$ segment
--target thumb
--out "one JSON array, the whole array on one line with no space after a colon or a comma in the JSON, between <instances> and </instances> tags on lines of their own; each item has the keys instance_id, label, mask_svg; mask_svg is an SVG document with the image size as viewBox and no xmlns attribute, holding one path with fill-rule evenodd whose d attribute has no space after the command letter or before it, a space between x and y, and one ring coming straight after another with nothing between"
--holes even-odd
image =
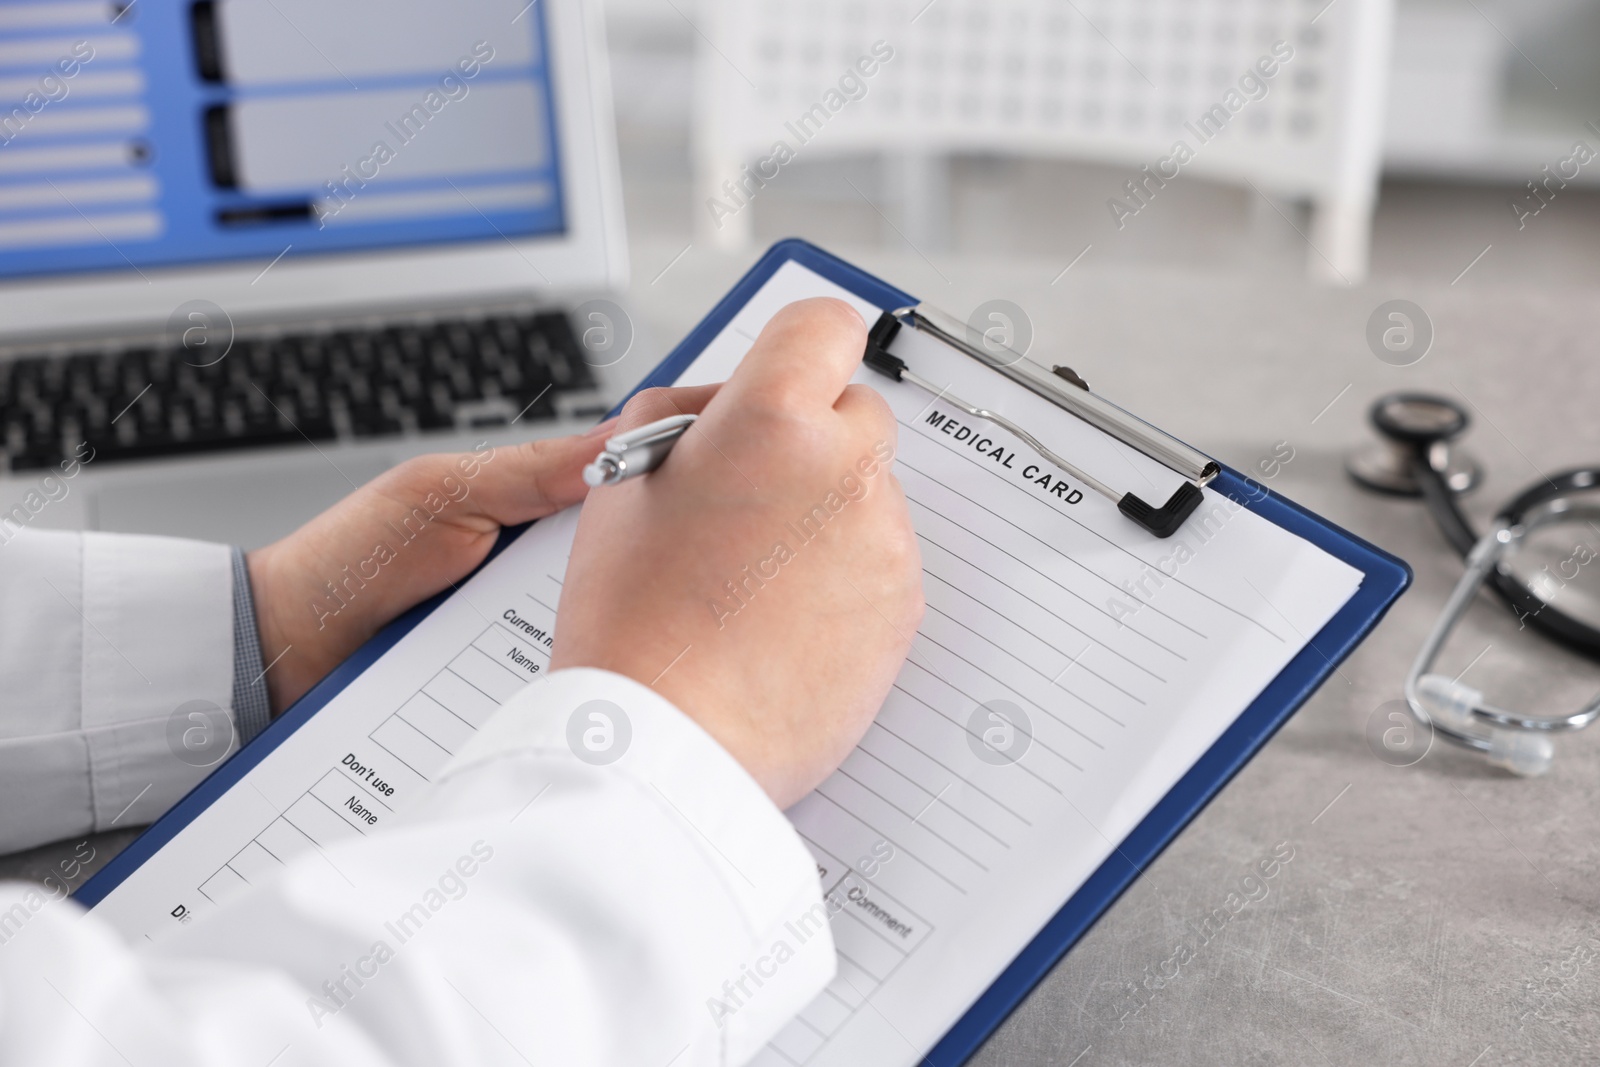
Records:
<instances>
[{"instance_id":1,"label":"thumb","mask_svg":"<svg viewBox=\"0 0 1600 1067\"><path fill-rule=\"evenodd\" d=\"M460 462L479 461L479 470L469 481L475 513L505 526L540 518L582 501L590 488L582 479L582 470L603 450L607 438L620 431L618 425L633 428L672 414L699 413L721 387L715 384L697 386L648 389L631 398L620 417L609 419L581 435L541 439L505 448L444 458Z\"/></svg>"}]
</instances>

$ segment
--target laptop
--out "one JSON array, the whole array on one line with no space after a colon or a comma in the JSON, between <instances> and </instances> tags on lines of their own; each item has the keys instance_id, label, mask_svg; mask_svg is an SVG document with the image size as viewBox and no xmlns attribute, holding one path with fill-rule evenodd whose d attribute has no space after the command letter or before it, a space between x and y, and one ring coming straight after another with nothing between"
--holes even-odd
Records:
<instances>
[{"instance_id":1,"label":"laptop","mask_svg":"<svg viewBox=\"0 0 1600 1067\"><path fill-rule=\"evenodd\" d=\"M587 428L657 356L641 345L619 298L628 266L599 0L26 0L0 4L0 545L25 528L78 528L186 536L256 547L279 537L408 455L510 443Z\"/></svg>"}]
</instances>

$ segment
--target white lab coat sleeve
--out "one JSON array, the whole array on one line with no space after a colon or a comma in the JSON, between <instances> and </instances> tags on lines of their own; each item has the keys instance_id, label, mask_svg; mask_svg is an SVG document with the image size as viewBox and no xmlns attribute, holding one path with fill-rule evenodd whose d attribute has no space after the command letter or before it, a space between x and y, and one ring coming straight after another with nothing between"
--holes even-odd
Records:
<instances>
[{"instance_id":1,"label":"white lab coat sleeve","mask_svg":"<svg viewBox=\"0 0 1600 1067\"><path fill-rule=\"evenodd\" d=\"M823 989L835 970L833 943L814 861L789 822L733 758L672 704L639 683L597 670L565 670L523 690L491 717L403 819L379 824L356 842L303 855L278 874L153 943L126 944L93 916L14 888L0 898L0 940L17 927L0 949L0 1063L161 1064L171 1067L454 1067L508 1065L677 1067L742 1064Z\"/></svg>"},{"instance_id":2,"label":"white lab coat sleeve","mask_svg":"<svg viewBox=\"0 0 1600 1067\"><path fill-rule=\"evenodd\" d=\"M0 854L96 831L148 823L191 789L210 769L200 757L181 758L168 741L174 715L186 704L222 710L204 721L220 730L231 729L234 673L232 548L174 538L11 529L0 524Z\"/></svg>"}]
</instances>

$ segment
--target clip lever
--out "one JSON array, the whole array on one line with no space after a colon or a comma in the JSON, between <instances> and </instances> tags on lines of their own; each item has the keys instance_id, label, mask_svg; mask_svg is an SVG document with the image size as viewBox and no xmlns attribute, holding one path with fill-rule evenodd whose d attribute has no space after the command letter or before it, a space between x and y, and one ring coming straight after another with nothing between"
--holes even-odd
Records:
<instances>
[{"instance_id":1,"label":"clip lever","mask_svg":"<svg viewBox=\"0 0 1600 1067\"><path fill-rule=\"evenodd\" d=\"M884 312L870 330L862 362L892 380L910 383L972 416L1001 426L1052 463L1115 504L1120 513L1160 539L1172 536L1203 501L1202 485L1218 472L1217 464L1205 458L1197 465L1200 482L1185 481L1162 507L1153 506L1132 493L1119 493L1054 452L1023 428L1002 415L965 402L910 371L905 361L889 353L887 349L903 324L895 313ZM1143 436L1126 435L1102 423L1103 418L1084 420L1149 455L1152 451L1139 443ZM1089 396L1086 383L1068 368L1058 368L1055 373ZM1082 412L1027 381L1020 383L1083 418ZM953 342L945 329L933 329L929 332L969 355L975 355L967 346ZM915 329L928 320L918 311L910 309L901 312ZM1003 370L987 359L980 359L987 367ZM1168 462L1160 455L1151 455L1159 461Z\"/></svg>"}]
</instances>

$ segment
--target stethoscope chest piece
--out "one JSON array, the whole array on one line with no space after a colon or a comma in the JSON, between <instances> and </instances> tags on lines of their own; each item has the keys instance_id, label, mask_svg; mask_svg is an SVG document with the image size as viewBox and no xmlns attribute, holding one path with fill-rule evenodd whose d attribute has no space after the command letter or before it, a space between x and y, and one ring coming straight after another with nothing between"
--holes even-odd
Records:
<instances>
[{"instance_id":1,"label":"stethoscope chest piece","mask_svg":"<svg viewBox=\"0 0 1600 1067\"><path fill-rule=\"evenodd\" d=\"M1482 468L1474 459L1450 447L1470 424L1466 411L1444 398L1424 394L1400 393L1381 397L1371 408L1370 419L1380 438L1352 452L1346 459L1346 472L1363 487L1386 494L1417 498L1424 493L1418 479L1417 463L1424 458L1454 493L1465 494L1481 482Z\"/></svg>"}]
</instances>

